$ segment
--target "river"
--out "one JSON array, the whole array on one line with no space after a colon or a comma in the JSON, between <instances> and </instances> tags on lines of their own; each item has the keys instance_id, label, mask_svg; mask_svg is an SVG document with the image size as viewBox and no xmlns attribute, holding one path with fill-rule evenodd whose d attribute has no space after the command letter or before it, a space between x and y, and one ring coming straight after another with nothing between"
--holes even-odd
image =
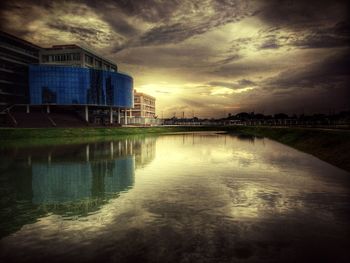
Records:
<instances>
[{"instance_id":1,"label":"river","mask_svg":"<svg viewBox=\"0 0 350 263\"><path fill-rule=\"evenodd\" d=\"M173 135L130 137L118 140L68 145L5 148L0 151L1 208L0 235L0 261L9 262L267 262L350 262L348 247L350 239L350 174L312 156L266 138L203 132Z\"/></svg>"}]
</instances>

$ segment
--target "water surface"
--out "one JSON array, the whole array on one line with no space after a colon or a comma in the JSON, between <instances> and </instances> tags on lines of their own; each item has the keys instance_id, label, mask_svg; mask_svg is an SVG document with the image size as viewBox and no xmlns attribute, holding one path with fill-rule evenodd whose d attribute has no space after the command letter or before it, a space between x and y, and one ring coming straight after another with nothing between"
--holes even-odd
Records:
<instances>
[{"instance_id":1,"label":"water surface","mask_svg":"<svg viewBox=\"0 0 350 263\"><path fill-rule=\"evenodd\" d=\"M122 140L84 144L53 146L30 148L14 148L2 150L0 154L1 220L0 261L13 262L43 261L58 262L84 262L100 261L123 262L285 262L305 261L322 262L349 262L348 244L350 240L349 218L350 204L350 174L314 157L268 139L210 133L195 133L154 137L134 137Z\"/></svg>"}]
</instances>

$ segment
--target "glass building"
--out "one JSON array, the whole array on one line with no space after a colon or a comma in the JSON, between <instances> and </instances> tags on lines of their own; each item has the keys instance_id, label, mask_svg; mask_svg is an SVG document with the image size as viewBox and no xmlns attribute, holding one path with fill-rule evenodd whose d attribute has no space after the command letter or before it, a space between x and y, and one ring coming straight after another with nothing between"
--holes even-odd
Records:
<instances>
[{"instance_id":1,"label":"glass building","mask_svg":"<svg viewBox=\"0 0 350 263\"><path fill-rule=\"evenodd\" d=\"M127 109L133 107L133 81L132 77L122 73L98 69L56 65L40 64L42 65L29 65L29 75L30 105L54 104L59 105L84 105L107 106Z\"/></svg>"},{"instance_id":2,"label":"glass building","mask_svg":"<svg viewBox=\"0 0 350 263\"><path fill-rule=\"evenodd\" d=\"M127 124L131 119L131 110L134 106L133 78L126 74L118 72L118 67L116 63L102 56L87 48L73 44L65 45L57 45L47 48L40 47L6 33L0 31L0 126L22 127L51 126L69 126L84 125L88 123L109 125L110 124ZM50 116L41 114L46 111Z\"/></svg>"}]
</instances>

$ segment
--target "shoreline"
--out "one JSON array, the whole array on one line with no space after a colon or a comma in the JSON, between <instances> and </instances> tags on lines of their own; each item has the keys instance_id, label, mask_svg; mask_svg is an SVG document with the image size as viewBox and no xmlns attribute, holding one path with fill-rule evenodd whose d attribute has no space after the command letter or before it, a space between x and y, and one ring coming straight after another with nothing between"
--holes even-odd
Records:
<instances>
[{"instance_id":1,"label":"shoreline","mask_svg":"<svg viewBox=\"0 0 350 263\"><path fill-rule=\"evenodd\" d=\"M287 145L303 152L308 153L320 159L340 168L350 172L350 130L342 130L299 128L286 128L256 127L243 126L239 127L237 126L230 131L260 137L265 137Z\"/></svg>"},{"instance_id":2,"label":"shoreline","mask_svg":"<svg viewBox=\"0 0 350 263\"><path fill-rule=\"evenodd\" d=\"M53 145L61 144L84 143L114 139L121 139L133 136L154 136L180 133L214 131L223 131L232 134L243 134L260 137L265 137L282 143L307 153L311 154L320 159L345 170L350 171L350 130L313 129L307 128L283 128L269 127L247 126L173 126L169 127L132 127L112 128L108 127L94 128L27 128L23 129L9 128L0 128L0 148L15 147L23 147Z\"/></svg>"}]
</instances>

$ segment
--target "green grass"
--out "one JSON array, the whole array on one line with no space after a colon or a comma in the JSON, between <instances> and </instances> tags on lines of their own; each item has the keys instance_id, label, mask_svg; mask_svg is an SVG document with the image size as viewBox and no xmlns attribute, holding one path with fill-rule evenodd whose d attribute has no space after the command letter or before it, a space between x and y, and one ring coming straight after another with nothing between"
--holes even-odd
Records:
<instances>
[{"instance_id":1,"label":"green grass","mask_svg":"<svg viewBox=\"0 0 350 263\"><path fill-rule=\"evenodd\" d=\"M16 146L17 147L25 147L35 145L44 145L67 144L109 140L115 138L123 138L135 135L145 136L146 135L155 135L169 133L199 131L220 130L220 128L210 127L195 126L193 127L134 127L112 128L43 128L22 128L24 129L6 128L0 129L0 148Z\"/></svg>"}]
</instances>

